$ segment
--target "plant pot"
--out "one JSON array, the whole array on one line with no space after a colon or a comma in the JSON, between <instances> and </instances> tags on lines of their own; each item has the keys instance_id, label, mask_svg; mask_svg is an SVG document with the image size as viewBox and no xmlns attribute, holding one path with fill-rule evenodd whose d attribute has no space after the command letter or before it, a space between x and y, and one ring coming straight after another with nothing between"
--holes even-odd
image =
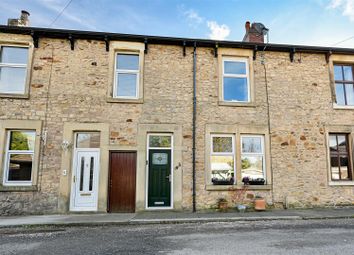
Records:
<instances>
[{"instance_id":1,"label":"plant pot","mask_svg":"<svg viewBox=\"0 0 354 255\"><path fill-rule=\"evenodd\" d=\"M228 209L228 202L227 201L225 202L220 202L219 201L218 206L221 211L224 211Z\"/></svg>"},{"instance_id":2,"label":"plant pot","mask_svg":"<svg viewBox=\"0 0 354 255\"><path fill-rule=\"evenodd\" d=\"M266 209L266 202L264 198L256 198L254 204L255 202L255 208L253 208L257 211L265 211Z\"/></svg>"}]
</instances>

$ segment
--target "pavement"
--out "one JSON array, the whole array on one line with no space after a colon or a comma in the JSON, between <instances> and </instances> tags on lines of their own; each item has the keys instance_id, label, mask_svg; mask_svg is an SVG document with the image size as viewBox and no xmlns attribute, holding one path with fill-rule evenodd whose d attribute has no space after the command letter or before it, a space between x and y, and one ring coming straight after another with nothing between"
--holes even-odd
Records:
<instances>
[{"instance_id":1,"label":"pavement","mask_svg":"<svg viewBox=\"0 0 354 255\"><path fill-rule=\"evenodd\" d=\"M186 211L182 212L166 211L149 211L134 213L99 213L81 214L43 215L15 216L4 216L0 217L0 228L40 226L92 226L115 225L131 225L135 224L139 225L148 224L163 224L180 223L225 222L248 221L293 220L304 220L327 219L343 219L354 218L354 207L337 207L335 208L297 209L279 210L269 210L261 212L245 212L243 213L235 211L222 212L210 211L201 211L194 213Z\"/></svg>"}]
</instances>

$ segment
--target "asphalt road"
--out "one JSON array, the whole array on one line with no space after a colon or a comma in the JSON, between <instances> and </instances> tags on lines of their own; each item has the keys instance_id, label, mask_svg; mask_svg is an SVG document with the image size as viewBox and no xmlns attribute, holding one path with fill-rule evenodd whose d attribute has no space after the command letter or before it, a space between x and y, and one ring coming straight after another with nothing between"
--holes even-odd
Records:
<instances>
[{"instance_id":1,"label":"asphalt road","mask_svg":"<svg viewBox=\"0 0 354 255\"><path fill-rule=\"evenodd\" d=\"M73 227L39 227L8 229L0 229L0 254L125 254L264 254L309 254L313 255L336 254L354 254L354 219L326 220L261 221L251 222L187 224L169 224L134 226Z\"/></svg>"}]
</instances>

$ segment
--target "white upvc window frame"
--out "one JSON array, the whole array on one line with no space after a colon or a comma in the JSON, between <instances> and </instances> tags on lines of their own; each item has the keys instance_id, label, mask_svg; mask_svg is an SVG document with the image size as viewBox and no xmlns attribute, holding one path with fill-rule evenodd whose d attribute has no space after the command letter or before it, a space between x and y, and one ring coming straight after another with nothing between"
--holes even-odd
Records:
<instances>
[{"instance_id":1,"label":"white upvc window frame","mask_svg":"<svg viewBox=\"0 0 354 255\"><path fill-rule=\"evenodd\" d=\"M264 147L265 137L264 135L248 134L241 134L240 137L240 150L241 160L243 156L251 156L249 157L256 156L261 156L262 158L262 166L263 178L265 181L265 182L267 181L266 164L265 151ZM242 150L243 138L246 138L244 137L249 138L247 137L254 138L261 138L261 153L249 152L245 152L245 154ZM240 169L242 175L242 168L241 170Z\"/></svg>"},{"instance_id":2,"label":"white upvc window frame","mask_svg":"<svg viewBox=\"0 0 354 255\"><path fill-rule=\"evenodd\" d=\"M19 131L30 132L28 131L34 132L35 136L35 139L37 139L36 134L36 130L28 129L11 129L6 131L7 139L5 153L3 183L4 186L31 186L33 182L33 174L34 168L33 170L35 158L35 150L10 150L10 144L11 132L15 131ZM9 166L10 162L10 156L13 154L19 154L32 155L31 181L8 181ZM34 141L34 144L36 144L36 141Z\"/></svg>"},{"instance_id":3,"label":"white upvc window frame","mask_svg":"<svg viewBox=\"0 0 354 255\"><path fill-rule=\"evenodd\" d=\"M140 73L140 54L136 52L117 51L115 54L114 67L114 75L113 94L113 98L122 99L138 99L139 97L139 93ZM136 74L136 90L135 96L118 96L117 94L118 90L118 86L117 82L119 74ZM117 63L118 55L134 55L138 57L138 61L139 65L137 70L123 69L118 69L117 67Z\"/></svg>"},{"instance_id":4,"label":"white upvc window frame","mask_svg":"<svg viewBox=\"0 0 354 255\"><path fill-rule=\"evenodd\" d=\"M14 68L24 68L25 70L25 77L23 87L23 91L20 93L13 91L0 92L0 94L11 94L22 95L26 94L26 85L28 77L28 59L26 64L6 63L1 62L2 61L0 57L0 69L1 68L3 67ZM0 44L0 56L3 50L3 47L23 48L26 48L28 52L28 57L30 56L30 49L28 45L22 45L4 44Z\"/></svg>"},{"instance_id":5,"label":"white upvc window frame","mask_svg":"<svg viewBox=\"0 0 354 255\"><path fill-rule=\"evenodd\" d=\"M251 102L251 91L250 86L249 61L247 57L222 57L222 100L225 102L232 102L247 103ZM246 78L247 82L247 101L229 100L225 100L224 93L224 79L225 77L230 78ZM246 74L229 74L225 73L225 62L241 62L245 63L246 67Z\"/></svg>"},{"instance_id":6,"label":"white upvc window frame","mask_svg":"<svg viewBox=\"0 0 354 255\"><path fill-rule=\"evenodd\" d=\"M210 174L212 177L212 156L232 156L233 158L233 166L234 180L234 184L236 184L236 171L237 173L236 166L236 159L235 140L235 134L223 134L214 133L210 134ZM232 152L214 152L213 147L213 138L216 137L231 137L232 139Z\"/></svg>"}]
</instances>

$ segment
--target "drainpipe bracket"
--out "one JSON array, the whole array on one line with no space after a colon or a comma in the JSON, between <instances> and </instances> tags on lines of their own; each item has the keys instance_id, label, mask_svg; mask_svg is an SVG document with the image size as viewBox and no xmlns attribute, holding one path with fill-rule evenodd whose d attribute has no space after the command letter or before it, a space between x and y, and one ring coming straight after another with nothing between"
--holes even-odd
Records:
<instances>
[{"instance_id":1,"label":"drainpipe bracket","mask_svg":"<svg viewBox=\"0 0 354 255\"><path fill-rule=\"evenodd\" d=\"M147 54L148 52L148 40L146 37L144 40L144 53Z\"/></svg>"},{"instance_id":2,"label":"drainpipe bracket","mask_svg":"<svg viewBox=\"0 0 354 255\"><path fill-rule=\"evenodd\" d=\"M294 57L296 50L295 48L292 48L290 51L289 55L291 63L292 62L294 62Z\"/></svg>"},{"instance_id":3,"label":"drainpipe bracket","mask_svg":"<svg viewBox=\"0 0 354 255\"><path fill-rule=\"evenodd\" d=\"M37 48L39 47L39 37L32 29L31 34L31 36L33 40L34 47Z\"/></svg>"},{"instance_id":4,"label":"drainpipe bracket","mask_svg":"<svg viewBox=\"0 0 354 255\"><path fill-rule=\"evenodd\" d=\"M105 36L104 39L107 53L108 51L109 53L109 45L110 41L108 36Z\"/></svg>"}]
</instances>

